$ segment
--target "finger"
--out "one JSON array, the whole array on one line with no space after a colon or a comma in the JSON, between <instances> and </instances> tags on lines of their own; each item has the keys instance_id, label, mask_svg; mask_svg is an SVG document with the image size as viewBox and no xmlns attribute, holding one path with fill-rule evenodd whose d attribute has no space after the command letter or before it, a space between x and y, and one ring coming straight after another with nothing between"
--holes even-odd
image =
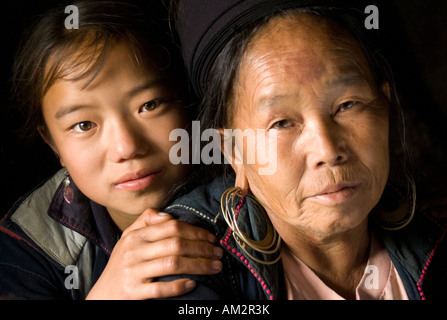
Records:
<instances>
[{"instance_id":1,"label":"finger","mask_svg":"<svg viewBox=\"0 0 447 320\"><path fill-rule=\"evenodd\" d=\"M153 260L139 264L132 270L141 276L141 278L148 279L156 278L171 275L185 274L198 275L213 275L219 273L222 269L222 263L218 260L199 258L194 258L179 256L171 256Z\"/></svg>"},{"instance_id":2,"label":"finger","mask_svg":"<svg viewBox=\"0 0 447 320\"><path fill-rule=\"evenodd\" d=\"M151 242L176 237L191 240L206 241L210 243L216 243L216 237L210 232L202 228L195 226L189 224L178 220L169 220L155 225L147 226L138 230L139 236L145 241Z\"/></svg>"},{"instance_id":3,"label":"finger","mask_svg":"<svg viewBox=\"0 0 447 320\"><path fill-rule=\"evenodd\" d=\"M195 281L188 279L180 279L167 282L154 282L142 284L139 289L139 295L144 299L164 298L175 297L185 294L194 289L196 285Z\"/></svg>"},{"instance_id":4,"label":"finger","mask_svg":"<svg viewBox=\"0 0 447 320\"><path fill-rule=\"evenodd\" d=\"M223 254L223 249L207 242L203 241L189 240L175 237L154 242L148 242L140 245L126 252L128 256L132 253L133 257L127 257L135 261L146 261L158 259L171 256L181 256L195 258L218 259L222 258Z\"/></svg>"},{"instance_id":5,"label":"finger","mask_svg":"<svg viewBox=\"0 0 447 320\"><path fill-rule=\"evenodd\" d=\"M125 230L124 231L122 236L124 236L128 233L133 230L136 230L147 226L156 225L167 221L173 219L169 214L156 210L157 209L148 208L140 215L134 223Z\"/></svg>"}]
</instances>

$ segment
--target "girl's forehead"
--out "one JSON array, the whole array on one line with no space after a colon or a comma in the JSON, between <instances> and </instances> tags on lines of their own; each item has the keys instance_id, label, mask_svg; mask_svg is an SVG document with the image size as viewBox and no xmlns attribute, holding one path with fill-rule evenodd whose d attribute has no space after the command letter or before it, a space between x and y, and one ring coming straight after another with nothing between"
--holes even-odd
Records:
<instances>
[{"instance_id":1,"label":"girl's forehead","mask_svg":"<svg viewBox=\"0 0 447 320\"><path fill-rule=\"evenodd\" d=\"M135 45L129 41L122 40L116 41L100 41L94 42L87 38L83 43L60 48L51 56L46 65L45 78L44 82L45 84L44 93L57 80L77 81L82 80L85 88L91 84L97 77L101 73L103 73L105 67L111 68L118 67L124 63L133 67L135 71L156 73L157 69L152 67L153 61L153 57L143 51L142 47Z\"/></svg>"}]
</instances>

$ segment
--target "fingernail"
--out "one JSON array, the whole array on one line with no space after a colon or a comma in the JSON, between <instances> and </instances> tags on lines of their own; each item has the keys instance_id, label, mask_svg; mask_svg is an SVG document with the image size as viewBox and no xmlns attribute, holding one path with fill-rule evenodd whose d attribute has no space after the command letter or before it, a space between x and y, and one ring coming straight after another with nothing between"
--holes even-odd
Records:
<instances>
[{"instance_id":1,"label":"fingernail","mask_svg":"<svg viewBox=\"0 0 447 320\"><path fill-rule=\"evenodd\" d=\"M219 261L216 261L212 262L211 266L213 271L220 271L222 268L222 263Z\"/></svg>"},{"instance_id":2,"label":"fingernail","mask_svg":"<svg viewBox=\"0 0 447 320\"><path fill-rule=\"evenodd\" d=\"M159 211L158 214L158 215L163 216L171 216L167 213Z\"/></svg>"},{"instance_id":3,"label":"fingernail","mask_svg":"<svg viewBox=\"0 0 447 320\"><path fill-rule=\"evenodd\" d=\"M195 281L191 280L190 280L186 282L185 285L185 289L188 290L192 290L196 285Z\"/></svg>"},{"instance_id":4,"label":"fingernail","mask_svg":"<svg viewBox=\"0 0 447 320\"><path fill-rule=\"evenodd\" d=\"M216 241L216 237L214 235L210 234L208 234L207 237L207 241L211 243L215 243Z\"/></svg>"},{"instance_id":5,"label":"fingernail","mask_svg":"<svg viewBox=\"0 0 447 320\"><path fill-rule=\"evenodd\" d=\"M215 257L219 259L222 258L223 254L223 249L218 247L215 247L213 252Z\"/></svg>"}]
</instances>

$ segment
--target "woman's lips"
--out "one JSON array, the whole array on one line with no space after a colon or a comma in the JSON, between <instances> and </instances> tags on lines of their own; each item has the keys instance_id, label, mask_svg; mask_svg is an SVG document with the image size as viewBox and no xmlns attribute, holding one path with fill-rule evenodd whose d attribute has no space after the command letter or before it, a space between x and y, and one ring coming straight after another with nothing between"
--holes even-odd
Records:
<instances>
[{"instance_id":1,"label":"woman's lips","mask_svg":"<svg viewBox=\"0 0 447 320\"><path fill-rule=\"evenodd\" d=\"M347 200L355 194L359 187L361 183L341 183L343 184L332 185L325 188L321 191L307 199L312 199L322 201L333 204L342 202Z\"/></svg>"},{"instance_id":2,"label":"woman's lips","mask_svg":"<svg viewBox=\"0 0 447 320\"><path fill-rule=\"evenodd\" d=\"M150 172L143 170L141 170L135 173L130 173L125 175L119 179L117 183L115 183L115 188L129 191L139 191L145 189L151 185L163 172L163 170L154 171Z\"/></svg>"}]
</instances>

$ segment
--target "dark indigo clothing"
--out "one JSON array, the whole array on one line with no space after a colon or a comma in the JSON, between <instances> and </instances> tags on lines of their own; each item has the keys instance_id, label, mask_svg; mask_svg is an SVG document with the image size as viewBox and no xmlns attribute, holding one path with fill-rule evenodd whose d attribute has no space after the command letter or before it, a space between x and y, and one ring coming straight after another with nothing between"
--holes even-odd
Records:
<instances>
[{"instance_id":1,"label":"dark indigo clothing","mask_svg":"<svg viewBox=\"0 0 447 320\"><path fill-rule=\"evenodd\" d=\"M205 276L196 278L199 282L197 289L180 298L185 299L208 299L217 297L221 299L286 299L284 276L281 262L271 265L264 265L256 262L246 255L233 238L228 236L229 230L221 214L220 199L223 192L234 184L233 180L224 181L222 177L208 184L197 188L189 194L174 201L165 211L184 221L207 228L218 236L225 251L223 260L224 270L216 277ZM404 284L409 299L447 299L447 247L445 239L446 230L427 214L418 211L409 225L398 231L386 231L379 228L371 221L370 228L384 244L390 257ZM261 215L248 199L247 204L243 205L239 213L238 222L240 229L247 233L256 240L262 239L263 235L259 234L265 227Z\"/></svg>"},{"instance_id":2,"label":"dark indigo clothing","mask_svg":"<svg viewBox=\"0 0 447 320\"><path fill-rule=\"evenodd\" d=\"M17 202L10 211L0 222L0 299L83 299L100 276L120 235L105 208L85 197L72 182L75 198L71 204L66 203L63 197L63 170L54 176ZM228 230L220 212L220 197L225 190L235 182L217 179L210 184L202 186L177 200L165 210L177 218L205 228L217 234L226 252L222 259L223 271L215 276L187 276L198 281L197 288L180 299L286 299L283 270L280 262L270 266L261 265L246 257L232 237L227 238ZM411 299L428 298L446 298L447 268L445 230L422 214L418 214L412 223L401 231L391 232L376 230L378 236L382 239ZM239 212L239 226L255 239L262 238L263 222L260 218L249 199ZM66 281L72 273L65 273L65 267L75 266L78 270L78 288ZM158 279L164 281L186 276L180 275Z\"/></svg>"},{"instance_id":3,"label":"dark indigo clothing","mask_svg":"<svg viewBox=\"0 0 447 320\"><path fill-rule=\"evenodd\" d=\"M104 207L90 200L79 191L73 181L69 185L73 188L75 196L72 203L68 204L63 197L63 183L64 175L62 170L18 201L0 223L0 299L84 299L104 269L109 259L111 252L119 237L120 233Z\"/></svg>"}]
</instances>

